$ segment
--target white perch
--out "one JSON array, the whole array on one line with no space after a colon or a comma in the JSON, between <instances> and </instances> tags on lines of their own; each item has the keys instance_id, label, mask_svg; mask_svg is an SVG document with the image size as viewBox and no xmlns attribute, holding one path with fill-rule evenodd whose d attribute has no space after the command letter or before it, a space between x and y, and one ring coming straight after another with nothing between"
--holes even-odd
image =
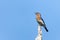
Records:
<instances>
[{"instance_id":1,"label":"white perch","mask_svg":"<svg viewBox=\"0 0 60 40\"><path fill-rule=\"evenodd\" d=\"M42 33L41 26L38 26L38 34L36 38L34 39L37 40L42 40Z\"/></svg>"}]
</instances>

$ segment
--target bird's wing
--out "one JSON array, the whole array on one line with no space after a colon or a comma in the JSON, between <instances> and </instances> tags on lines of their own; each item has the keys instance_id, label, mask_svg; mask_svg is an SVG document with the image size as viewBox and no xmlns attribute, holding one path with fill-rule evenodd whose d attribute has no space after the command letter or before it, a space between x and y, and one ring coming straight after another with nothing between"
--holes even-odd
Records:
<instances>
[{"instance_id":1,"label":"bird's wing","mask_svg":"<svg viewBox=\"0 0 60 40\"><path fill-rule=\"evenodd\" d=\"M44 24L43 25L46 31L48 32L48 30L45 23L43 19L41 17L41 21L42 20Z\"/></svg>"}]
</instances>

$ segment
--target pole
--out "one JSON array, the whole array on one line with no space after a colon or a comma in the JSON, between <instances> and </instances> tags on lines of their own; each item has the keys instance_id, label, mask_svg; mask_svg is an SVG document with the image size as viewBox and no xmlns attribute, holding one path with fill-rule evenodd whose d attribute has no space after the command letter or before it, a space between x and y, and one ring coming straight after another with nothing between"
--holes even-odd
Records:
<instances>
[{"instance_id":1,"label":"pole","mask_svg":"<svg viewBox=\"0 0 60 40\"><path fill-rule=\"evenodd\" d=\"M38 25L38 34L36 38L34 39L37 40L42 40L42 32L41 27L42 26Z\"/></svg>"}]
</instances>

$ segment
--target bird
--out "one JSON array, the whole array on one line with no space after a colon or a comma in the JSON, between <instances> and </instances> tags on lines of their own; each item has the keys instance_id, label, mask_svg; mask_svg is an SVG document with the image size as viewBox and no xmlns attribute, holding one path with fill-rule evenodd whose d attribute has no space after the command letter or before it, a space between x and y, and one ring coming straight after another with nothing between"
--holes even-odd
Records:
<instances>
[{"instance_id":1,"label":"bird","mask_svg":"<svg viewBox=\"0 0 60 40\"><path fill-rule=\"evenodd\" d=\"M36 18L37 22L39 25L44 27L46 31L47 33L48 31L48 30L44 21L43 18L42 18L40 13L38 12L36 12Z\"/></svg>"}]
</instances>

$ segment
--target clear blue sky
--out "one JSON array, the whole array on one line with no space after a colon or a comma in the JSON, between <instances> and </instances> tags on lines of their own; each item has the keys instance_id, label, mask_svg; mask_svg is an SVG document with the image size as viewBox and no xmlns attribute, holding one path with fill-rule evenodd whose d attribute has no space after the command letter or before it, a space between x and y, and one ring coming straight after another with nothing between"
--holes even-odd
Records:
<instances>
[{"instance_id":1,"label":"clear blue sky","mask_svg":"<svg viewBox=\"0 0 60 40\"><path fill-rule=\"evenodd\" d=\"M42 28L43 32L43 40L60 40L60 0L0 0L0 40L34 40L37 35L37 25L38 25L35 19L35 12L40 12L42 16L45 21L46 24L49 31L48 33L46 32L44 28Z\"/></svg>"}]
</instances>

